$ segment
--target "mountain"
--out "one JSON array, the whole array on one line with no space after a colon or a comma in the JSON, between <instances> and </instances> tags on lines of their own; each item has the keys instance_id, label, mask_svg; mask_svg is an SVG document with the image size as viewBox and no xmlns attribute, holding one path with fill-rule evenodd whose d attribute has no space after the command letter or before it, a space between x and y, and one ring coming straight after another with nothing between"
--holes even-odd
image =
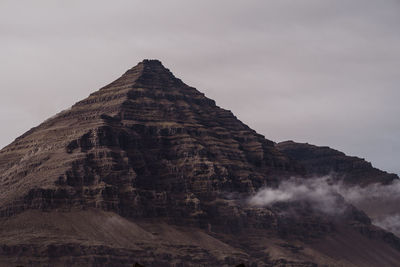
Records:
<instances>
[{"instance_id":1,"label":"mountain","mask_svg":"<svg viewBox=\"0 0 400 267\"><path fill-rule=\"evenodd\" d=\"M113 82L24 134L0 151L0 265L53 266L132 266L135 262L148 266L233 266L243 263L247 266L315 266L321 264L348 266L395 266L400 260L400 238L373 225L366 214L338 198L342 208L340 214L327 214L315 209L306 201L278 203L270 206L253 205L249 199L262 188L274 188L291 177L307 177L309 166L238 120L232 113L217 106L215 102L177 78L157 60L144 60Z\"/></svg>"},{"instance_id":2,"label":"mountain","mask_svg":"<svg viewBox=\"0 0 400 267\"><path fill-rule=\"evenodd\" d=\"M83 100L21 136L0 152L1 193L1 212L7 216L31 208L50 209L62 206L96 207L117 212L125 216L165 216L173 219L177 216L202 217L203 211L197 199L214 200L218 192L253 192L263 186L277 182L276 177L286 176L303 170L276 149L273 142L266 139L242 123L229 111L216 107L215 102L176 78L157 60L146 60L126 72L123 76Z\"/></svg>"}]
</instances>

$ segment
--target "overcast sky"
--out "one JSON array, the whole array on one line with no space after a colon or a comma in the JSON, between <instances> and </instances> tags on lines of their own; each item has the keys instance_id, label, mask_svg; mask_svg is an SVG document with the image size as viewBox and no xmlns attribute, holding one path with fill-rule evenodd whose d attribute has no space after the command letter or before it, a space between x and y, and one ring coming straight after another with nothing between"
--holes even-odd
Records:
<instances>
[{"instance_id":1,"label":"overcast sky","mask_svg":"<svg viewBox=\"0 0 400 267\"><path fill-rule=\"evenodd\" d=\"M400 0L317 0L235 1L231 0L195 1L142 1L97 1L58 0L14 1L0 0L0 126L0 147L5 146L27 130L78 101L118 77L125 71L145 58L158 58L179 78L203 92L220 106L233 111L238 118L273 141L292 140L330 146L351 155L363 157L378 167L391 172L400 173Z\"/></svg>"}]
</instances>

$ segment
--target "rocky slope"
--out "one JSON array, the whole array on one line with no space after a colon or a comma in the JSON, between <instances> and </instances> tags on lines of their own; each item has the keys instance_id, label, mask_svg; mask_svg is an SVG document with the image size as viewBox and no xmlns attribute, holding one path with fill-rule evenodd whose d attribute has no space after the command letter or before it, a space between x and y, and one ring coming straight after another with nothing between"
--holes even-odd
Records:
<instances>
[{"instance_id":1,"label":"rocky slope","mask_svg":"<svg viewBox=\"0 0 400 267\"><path fill-rule=\"evenodd\" d=\"M248 266L317 266L317 263L326 266L396 266L400 252L386 241L387 237L379 229L367 227L363 231L355 231L353 226L339 223L334 230L324 236L307 240L288 239L261 228L244 228L234 234L204 230L196 227L178 226L157 220L129 219L120 216L113 212L106 212L96 209L63 212L30 210L11 217L0 219L0 266L133 266L136 262L146 266L235 266L242 263ZM309 231L314 230L310 224Z\"/></svg>"},{"instance_id":2,"label":"rocky slope","mask_svg":"<svg viewBox=\"0 0 400 267\"><path fill-rule=\"evenodd\" d=\"M309 167L288 155L282 149L238 120L231 112L218 107L213 100L179 80L157 60L144 60L115 81L29 131L0 151L0 263L4 265L57 266L89 265L100 266L130 266L136 262L151 266L233 266L242 262L250 266L313 266L317 263L351 266L393 266L400 261L400 240L395 236L373 225L364 213L345 203L341 215L329 215L313 209L307 202L295 203L283 203L267 207L253 206L246 200L262 187L274 187L282 180L294 176L304 176ZM371 253L366 255L357 248L359 242ZM340 242L347 242L347 250L341 249ZM349 247L354 248L354 254L348 253Z\"/></svg>"}]
</instances>

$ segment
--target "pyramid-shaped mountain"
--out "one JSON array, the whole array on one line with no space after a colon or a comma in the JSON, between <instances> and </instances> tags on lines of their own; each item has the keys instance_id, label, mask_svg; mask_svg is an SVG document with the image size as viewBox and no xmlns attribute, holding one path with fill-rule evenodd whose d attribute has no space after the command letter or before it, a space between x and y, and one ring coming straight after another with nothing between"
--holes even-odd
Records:
<instances>
[{"instance_id":1,"label":"pyramid-shaped mountain","mask_svg":"<svg viewBox=\"0 0 400 267\"><path fill-rule=\"evenodd\" d=\"M231 112L218 107L213 100L207 98L194 88L188 86L178 79L157 60L144 60L113 82L66 110L26 133L0 152L0 191L2 214L13 214L29 208L51 209L66 206L98 207L130 216L201 216L204 211L202 207L203 201L214 200L220 192L252 192L265 185L275 183L278 176L293 174L301 170L274 147L273 143L257 133L238 120ZM188 210L182 210L184 202Z\"/></svg>"},{"instance_id":2,"label":"pyramid-shaped mountain","mask_svg":"<svg viewBox=\"0 0 400 267\"><path fill-rule=\"evenodd\" d=\"M291 152L291 146L277 145L243 124L229 111L218 107L215 102L177 78L157 60L144 60L110 84L29 131L0 151L0 266L131 266L138 263L148 266L235 266L242 263L246 266L315 266L321 264L332 266L395 266L400 260L400 239L372 224L366 214L337 197L341 205L340 214L327 214L315 209L306 201L278 203L271 206L256 206L247 200L262 188L278 186L280 182L291 177L305 177L311 175L313 165Z\"/></svg>"}]
</instances>

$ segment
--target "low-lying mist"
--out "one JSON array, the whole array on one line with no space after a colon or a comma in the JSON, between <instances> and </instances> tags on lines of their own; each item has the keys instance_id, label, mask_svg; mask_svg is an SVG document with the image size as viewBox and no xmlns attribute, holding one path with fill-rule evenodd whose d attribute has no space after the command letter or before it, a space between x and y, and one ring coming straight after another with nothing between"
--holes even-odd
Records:
<instances>
[{"instance_id":1,"label":"low-lying mist","mask_svg":"<svg viewBox=\"0 0 400 267\"><path fill-rule=\"evenodd\" d=\"M400 236L400 199L400 181L396 181L391 184L386 185L378 184L373 184L364 187L347 185L331 176L313 178L292 178L283 182L276 188L264 188L260 190L248 200L251 205L260 206L269 206L275 203L280 202L307 201L317 210L330 214L339 214L343 212L345 208L340 200L341 196L349 203L364 211L372 220L374 224L394 233Z\"/></svg>"}]
</instances>

